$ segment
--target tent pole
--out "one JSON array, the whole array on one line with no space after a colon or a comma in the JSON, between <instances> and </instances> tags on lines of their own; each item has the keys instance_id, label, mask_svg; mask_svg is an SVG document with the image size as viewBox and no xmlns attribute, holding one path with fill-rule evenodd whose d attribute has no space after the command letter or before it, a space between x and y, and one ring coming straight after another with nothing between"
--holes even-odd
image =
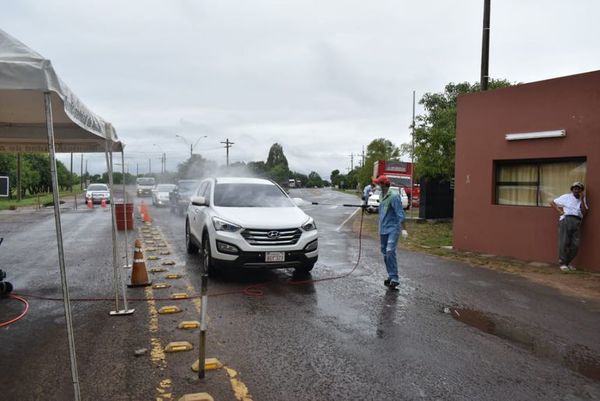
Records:
<instances>
[{"instance_id":1,"label":"tent pole","mask_svg":"<svg viewBox=\"0 0 600 401\"><path fill-rule=\"evenodd\" d=\"M129 228L127 216L127 200L126 183L125 168L124 155L124 151L121 149L122 172L123 190L123 202L124 204L123 209L125 229L125 255L126 263L124 267L125 269L133 267L129 264L128 257L128 250L127 252L128 244L128 230Z\"/></svg>"},{"instance_id":2,"label":"tent pole","mask_svg":"<svg viewBox=\"0 0 600 401\"><path fill-rule=\"evenodd\" d=\"M66 322L72 378L74 389L74 399L77 401L81 400L74 336L70 299L67 281L64 254L60 211L58 181L56 163L51 96L51 92L44 92L45 111L48 136L48 144L52 182L53 201L58 251L60 271Z\"/></svg>"},{"instance_id":3,"label":"tent pole","mask_svg":"<svg viewBox=\"0 0 600 401\"><path fill-rule=\"evenodd\" d=\"M116 215L116 212L114 204L115 200L113 188L113 171L112 144L112 140L108 139L105 141L106 145L105 152L108 170L109 187L111 199L110 205L111 205L112 234L113 256L113 264L115 284L114 282L116 301L116 307L114 311L110 311L109 315L113 316L128 315L133 313L135 309L128 309L125 287L122 278L118 265L117 256ZM124 309L120 310L118 303L118 284L121 285L123 301L124 301ZM107 135L110 135L110 126L107 126ZM109 144L111 149L109 151Z\"/></svg>"}]
</instances>

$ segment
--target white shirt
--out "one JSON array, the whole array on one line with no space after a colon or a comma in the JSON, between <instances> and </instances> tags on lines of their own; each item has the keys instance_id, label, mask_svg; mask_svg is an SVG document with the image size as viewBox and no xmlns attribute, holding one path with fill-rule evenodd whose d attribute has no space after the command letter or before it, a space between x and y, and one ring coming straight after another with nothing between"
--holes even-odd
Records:
<instances>
[{"instance_id":1,"label":"white shirt","mask_svg":"<svg viewBox=\"0 0 600 401\"><path fill-rule=\"evenodd\" d=\"M582 198L577 199L572 193L568 193L560 196L553 200L555 204L563 208L564 214L560 216L560 220L564 219L565 216L569 215L576 216L580 218L584 218L581 211L581 204ZM587 207L584 202L585 207Z\"/></svg>"}]
</instances>

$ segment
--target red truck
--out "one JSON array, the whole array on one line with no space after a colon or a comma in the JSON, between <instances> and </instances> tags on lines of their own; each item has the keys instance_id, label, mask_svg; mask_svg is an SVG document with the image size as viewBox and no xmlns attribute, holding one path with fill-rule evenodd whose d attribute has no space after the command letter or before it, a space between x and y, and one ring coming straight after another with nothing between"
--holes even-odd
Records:
<instances>
[{"instance_id":1,"label":"red truck","mask_svg":"<svg viewBox=\"0 0 600 401\"><path fill-rule=\"evenodd\" d=\"M418 207L420 194L420 189L418 184L411 185L412 179L413 167L413 163L391 160L378 160L374 162L373 177L374 179L381 175L385 175L390 179L392 186L403 187L408 195L410 205Z\"/></svg>"}]
</instances>

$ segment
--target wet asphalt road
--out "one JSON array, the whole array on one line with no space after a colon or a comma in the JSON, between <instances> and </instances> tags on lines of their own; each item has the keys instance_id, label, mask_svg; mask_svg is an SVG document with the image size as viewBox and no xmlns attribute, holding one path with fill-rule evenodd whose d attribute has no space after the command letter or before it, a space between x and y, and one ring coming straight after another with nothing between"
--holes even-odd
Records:
<instances>
[{"instance_id":1,"label":"wet asphalt road","mask_svg":"<svg viewBox=\"0 0 600 401\"><path fill-rule=\"evenodd\" d=\"M208 306L209 324L207 357L216 357L228 368L207 372L206 379L198 380L190 369L196 351L164 355L156 351L134 358L134 349L161 350L168 342L185 340L197 345L198 332L176 329L179 321L198 319L199 301L136 301L150 297L166 298L173 292L199 293L201 268L199 255L185 255L183 219L164 209L150 208L156 236L164 239L171 254L146 263L149 270L168 260L176 263L168 271L184 274L180 279L168 281L162 273L148 273L154 282L169 282L173 287L163 290L140 288L126 290L135 313L131 316L109 317L107 312L115 308L114 297L108 209L65 209L62 216L81 388L83 399L137 400L146 399L177 399L184 394L206 390L219 400L236 400L235 390L254 401L325 400L600 400L600 346L598 341L600 305L568 296L510 275L485 270L412 252L399 253L402 286L398 292L389 292L381 283L386 276L376 240L358 237L345 222L356 209L335 205L358 202L356 197L329 190L296 189L290 195L321 203L304 207L319 225L320 258L311 276L298 278L289 270L226 274L210 280ZM0 213L0 235L6 239L0 248L1 266L18 291L28 297L31 309L24 319L0 330L0 388L7 399L73 399L62 303L37 297L61 297L52 210L29 212ZM13 300L0 300L0 322L12 317L22 308ZM154 316L154 308L173 304L182 307L182 314Z\"/></svg>"}]
</instances>

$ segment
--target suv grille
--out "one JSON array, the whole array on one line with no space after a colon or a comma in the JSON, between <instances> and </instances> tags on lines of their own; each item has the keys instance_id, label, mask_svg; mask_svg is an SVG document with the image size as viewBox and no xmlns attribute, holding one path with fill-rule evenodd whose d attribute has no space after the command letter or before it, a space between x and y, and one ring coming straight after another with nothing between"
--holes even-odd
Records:
<instances>
[{"instance_id":1,"label":"suv grille","mask_svg":"<svg viewBox=\"0 0 600 401\"><path fill-rule=\"evenodd\" d=\"M241 234L250 245L264 245L268 246L285 245L291 245L296 244L301 236L301 230L297 228L292 228L290 229L246 229L241 232Z\"/></svg>"}]
</instances>

